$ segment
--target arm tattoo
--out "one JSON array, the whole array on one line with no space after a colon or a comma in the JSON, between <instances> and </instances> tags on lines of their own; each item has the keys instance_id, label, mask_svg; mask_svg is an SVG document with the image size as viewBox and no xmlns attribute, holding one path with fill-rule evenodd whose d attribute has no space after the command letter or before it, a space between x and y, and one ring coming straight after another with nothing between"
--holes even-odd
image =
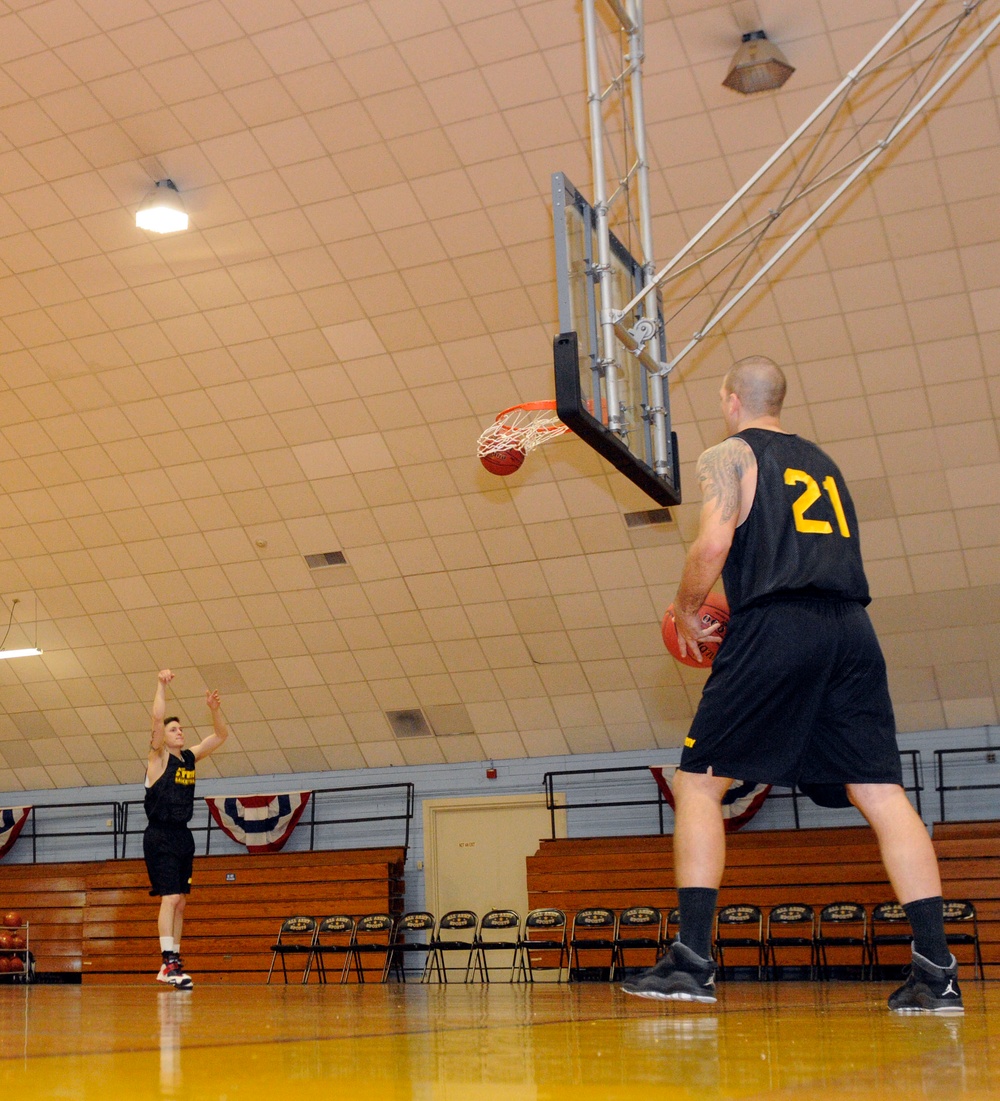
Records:
<instances>
[{"instance_id":1,"label":"arm tattoo","mask_svg":"<svg viewBox=\"0 0 1000 1101\"><path fill-rule=\"evenodd\" d=\"M741 480L743 475L756 464L756 459L749 447L743 441L731 438L705 451L700 458L697 471L705 505L716 501L715 508L721 512L721 521L728 522L739 512L741 503Z\"/></svg>"}]
</instances>

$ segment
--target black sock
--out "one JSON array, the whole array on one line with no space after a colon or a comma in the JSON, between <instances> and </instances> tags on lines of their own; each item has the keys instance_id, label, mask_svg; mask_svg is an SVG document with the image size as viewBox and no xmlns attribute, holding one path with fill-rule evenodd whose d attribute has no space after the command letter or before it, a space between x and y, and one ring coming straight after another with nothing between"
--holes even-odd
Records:
<instances>
[{"instance_id":1,"label":"black sock","mask_svg":"<svg viewBox=\"0 0 1000 1101\"><path fill-rule=\"evenodd\" d=\"M943 920L943 900L941 896L935 896L905 903L903 908L912 927L914 938L914 950L922 956L938 966L946 967L950 964L951 954L946 941Z\"/></svg>"},{"instance_id":2,"label":"black sock","mask_svg":"<svg viewBox=\"0 0 1000 1101\"><path fill-rule=\"evenodd\" d=\"M678 939L693 952L705 959L711 959L711 946L712 932L718 893L716 888L678 888L678 901L680 913L680 928Z\"/></svg>"}]
</instances>

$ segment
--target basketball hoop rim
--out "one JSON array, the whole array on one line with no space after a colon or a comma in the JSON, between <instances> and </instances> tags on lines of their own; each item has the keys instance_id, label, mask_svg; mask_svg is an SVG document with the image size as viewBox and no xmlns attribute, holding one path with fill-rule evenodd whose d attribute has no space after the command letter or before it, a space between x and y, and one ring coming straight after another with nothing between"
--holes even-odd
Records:
<instances>
[{"instance_id":1,"label":"basketball hoop rim","mask_svg":"<svg viewBox=\"0 0 1000 1101\"><path fill-rule=\"evenodd\" d=\"M496 416L495 421L498 422L507 415L520 411L530 412L539 411L556 411L557 404L555 400L539 400L520 403L503 410Z\"/></svg>"},{"instance_id":2,"label":"basketball hoop rim","mask_svg":"<svg viewBox=\"0 0 1000 1101\"><path fill-rule=\"evenodd\" d=\"M557 407L556 400L546 399L519 403L501 411L496 417L494 422L500 429L513 432L517 430L503 423L504 417L521 412L525 413L540 412L555 412ZM537 435L560 434L569 430L560 420L553 424L535 424L533 430Z\"/></svg>"}]
</instances>

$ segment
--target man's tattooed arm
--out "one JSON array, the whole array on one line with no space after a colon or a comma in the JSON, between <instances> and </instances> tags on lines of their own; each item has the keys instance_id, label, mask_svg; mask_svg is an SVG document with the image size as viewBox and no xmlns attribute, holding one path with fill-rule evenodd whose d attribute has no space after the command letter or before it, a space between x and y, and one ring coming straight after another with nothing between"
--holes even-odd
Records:
<instances>
[{"instance_id":1,"label":"man's tattooed arm","mask_svg":"<svg viewBox=\"0 0 1000 1101\"><path fill-rule=\"evenodd\" d=\"M742 503L741 482L743 475L756 464L756 458L747 444L740 439L730 438L704 452L699 459L697 474L701 486L704 506L708 506L719 512L721 523L729 524L738 514Z\"/></svg>"}]
</instances>

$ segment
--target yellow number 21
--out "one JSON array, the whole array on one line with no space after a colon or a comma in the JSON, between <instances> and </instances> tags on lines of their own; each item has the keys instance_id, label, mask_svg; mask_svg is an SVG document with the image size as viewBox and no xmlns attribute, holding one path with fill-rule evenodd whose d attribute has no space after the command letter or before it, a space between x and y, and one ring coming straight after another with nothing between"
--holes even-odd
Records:
<instances>
[{"instance_id":1,"label":"yellow number 21","mask_svg":"<svg viewBox=\"0 0 1000 1101\"><path fill-rule=\"evenodd\" d=\"M803 484L805 488L800 495L792 504L796 530L804 533L831 534L833 529L829 521L808 519L804 516L808 509L821 498L822 492L815 479L804 471L789 468L784 471L784 481L786 485ZM823 487L826 491L832 505L836 517L840 535L846 538L851 536L836 482L832 476L827 476L823 482Z\"/></svg>"}]
</instances>

